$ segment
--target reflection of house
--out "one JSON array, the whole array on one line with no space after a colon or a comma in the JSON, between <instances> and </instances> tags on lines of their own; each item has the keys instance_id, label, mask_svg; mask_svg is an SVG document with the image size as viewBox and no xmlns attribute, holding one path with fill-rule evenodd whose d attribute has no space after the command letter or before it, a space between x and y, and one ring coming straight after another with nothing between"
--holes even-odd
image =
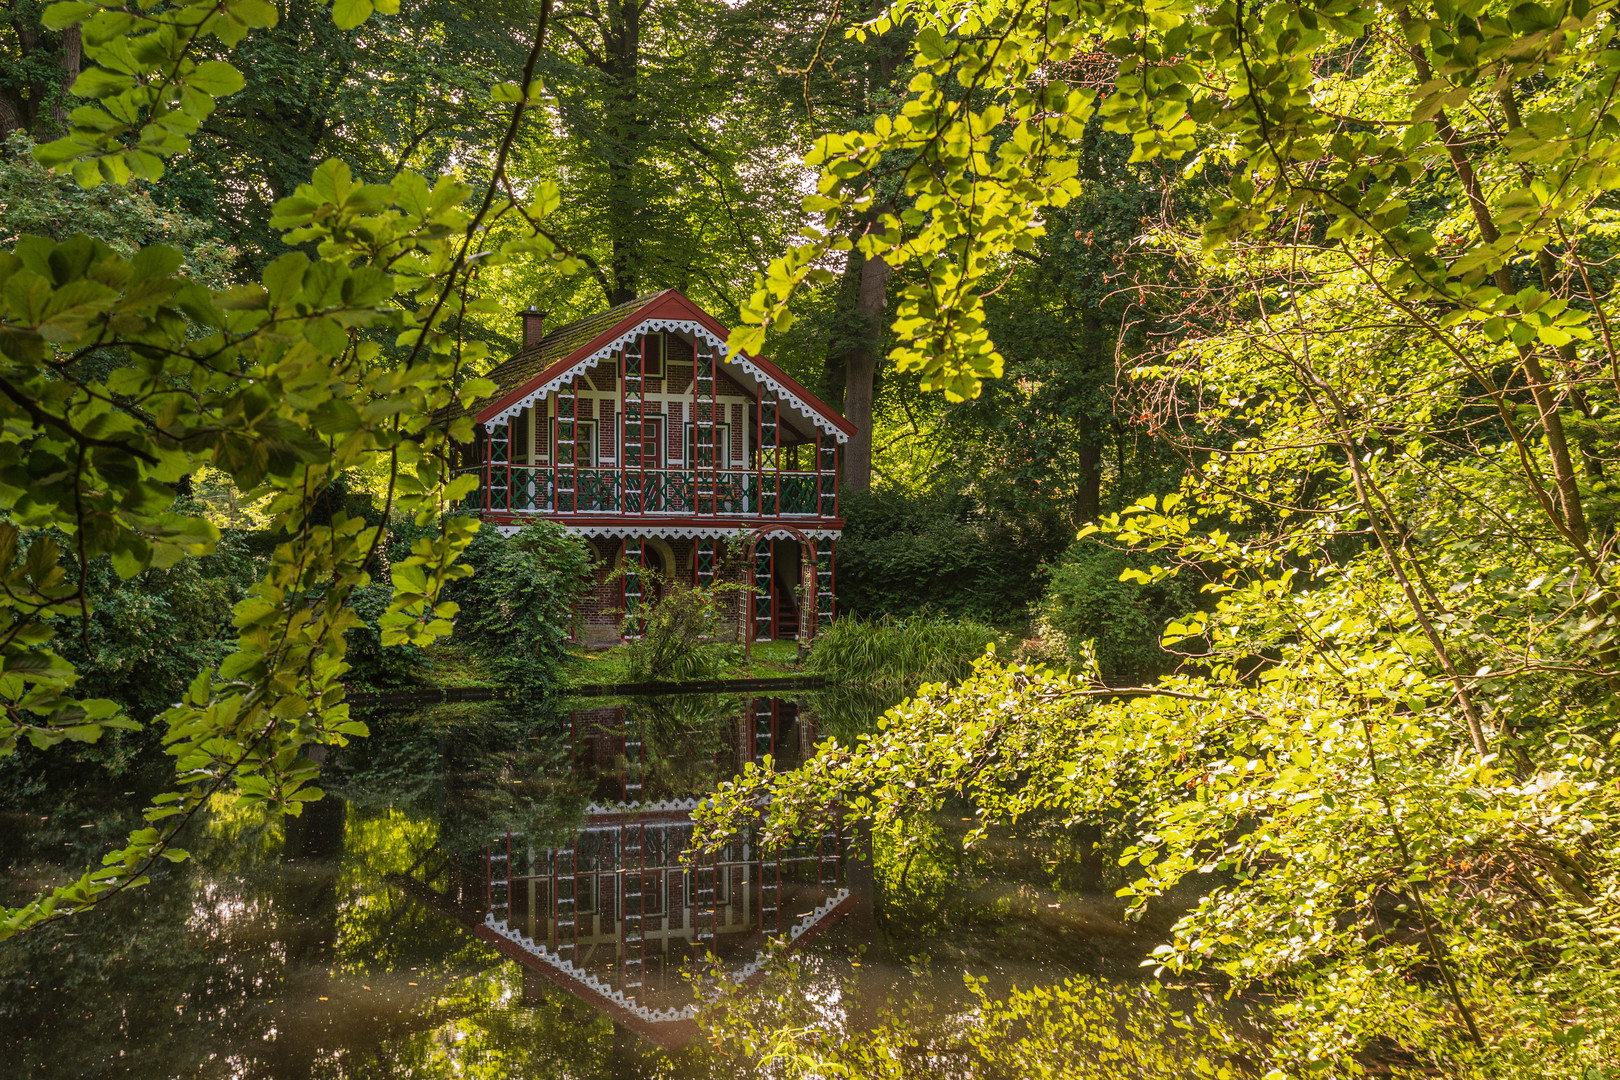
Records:
<instances>
[{"instance_id":1,"label":"reflection of house","mask_svg":"<svg viewBox=\"0 0 1620 1080\"><path fill-rule=\"evenodd\" d=\"M577 767L608 800L591 803L580 829L561 846L538 846L507 834L486 851L486 917L479 934L536 971L664 1045L680 1043L693 1034L693 977L749 978L758 968L771 941L797 944L844 910L849 894L843 883L845 842L835 822L794 850L761 853L745 835L692 863L683 858L693 833L691 811L701 800L690 790L672 790L666 774L682 776L708 790L748 761L797 762L810 742L809 726L790 702L755 699L716 743L696 747L689 738L677 754L648 754L649 725L627 719L623 707L573 714Z\"/></svg>"},{"instance_id":2,"label":"reflection of house","mask_svg":"<svg viewBox=\"0 0 1620 1080\"><path fill-rule=\"evenodd\" d=\"M854 433L853 425L765 359L726 352L727 330L678 291L666 289L544 333L542 314L531 308L523 317L523 349L489 374L497 389L468 409L475 422L475 443L462 449L462 466L480 479L468 506L496 526L509 530L537 517L557 521L592 539L606 567L625 566L625 576L601 575L602 586L582 614L586 638L605 641L618 635L614 609L634 611L644 592L639 569L652 568L664 578L702 583L733 577L754 588L746 625L755 640L794 636L832 618L833 545L842 528L837 496L839 446ZM726 539L737 538L748 550L728 553Z\"/></svg>"}]
</instances>

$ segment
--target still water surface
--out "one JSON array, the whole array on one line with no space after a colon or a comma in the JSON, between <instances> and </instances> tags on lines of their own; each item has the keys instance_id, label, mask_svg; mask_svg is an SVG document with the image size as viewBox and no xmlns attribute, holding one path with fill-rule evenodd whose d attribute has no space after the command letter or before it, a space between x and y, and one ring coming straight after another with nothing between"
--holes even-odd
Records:
<instances>
[{"instance_id":1,"label":"still water surface","mask_svg":"<svg viewBox=\"0 0 1620 1080\"><path fill-rule=\"evenodd\" d=\"M885 702L811 695L794 698L684 697L543 705L468 704L368 718L374 733L326 763L323 798L295 820L242 811L212 813L185 840L195 858L93 914L0 945L0 1075L7 1077L694 1077L737 1072L703 1037L695 1004L718 979L744 983L752 995L784 994L775 972L794 966L793 991L829 1023L853 1031L896 1004L921 1001L935 1024L972 1005L963 976L986 977L992 991L1054 981L1079 972L1132 979L1147 945L1122 919L1113 879L1084 834L1035 827L962 852L966 821L954 812L917 824L927 843L902 858L891 840L831 819L789 851L761 852L745 834L697 866L684 861L694 804L750 761L793 769L830 733L846 739L871 726ZM122 790L79 790L39 821L11 817L0 833L0 883L13 900L60 867L80 868L127 829Z\"/></svg>"}]
</instances>

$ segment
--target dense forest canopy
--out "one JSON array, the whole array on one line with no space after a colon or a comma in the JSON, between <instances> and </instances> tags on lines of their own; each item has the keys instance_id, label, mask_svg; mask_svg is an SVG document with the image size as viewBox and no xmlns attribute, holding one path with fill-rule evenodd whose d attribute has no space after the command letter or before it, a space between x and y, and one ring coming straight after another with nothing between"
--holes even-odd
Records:
<instances>
[{"instance_id":1,"label":"dense forest canopy","mask_svg":"<svg viewBox=\"0 0 1620 1080\"><path fill-rule=\"evenodd\" d=\"M733 325L732 348L768 352L857 423L846 464L848 606L863 617L934 612L1020 626L1023 664L992 655L959 684L927 686L865 737L832 745L794 773L748 772L705 812L717 837L751 819L783 842L838 804L893 832L959 798L988 826L1041 814L1099 830L1136 903L1197 891L1154 955L1160 976L1265 1002L1272 1024L1257 1043L1207 1013L1183 1067L1208 1074L1604 1075L1620 1061L1620 773L1616 773L1615 410L1620 401L1612 263L1620 150L1615 3L1271 3L903 0L858 11L786 0L502 3L212 0L159 7L18 2L0 20L0 242L0 701L0 754L13 760L150 731L174 765L142 828L77 881L0 915L8 937L142 883L194 814L223 801L297 813L313 799L323 750L363 735L342 684L356 662L387 668L460 626L511 656L554 652L581 555L554 535L498 551L455 506L470 484L450 464L471 423L433 421L492 388L481 376L516 345L516 309L578 316L656 288L679 287ZM106 646L232 603L232 628L192 632L157 665ZM807 1074L860 1073L904 1057L882 1039L785 1055ZM995 1006L1013 1021L1110 1013L1061 994ZM531 598L534 622L490 620L487 588ZM1065 1072L1063 1038L1027 1050L1030 1074ZM217 491L252 508L256 549L218 511Z\"/></svg>"}]
</instances>

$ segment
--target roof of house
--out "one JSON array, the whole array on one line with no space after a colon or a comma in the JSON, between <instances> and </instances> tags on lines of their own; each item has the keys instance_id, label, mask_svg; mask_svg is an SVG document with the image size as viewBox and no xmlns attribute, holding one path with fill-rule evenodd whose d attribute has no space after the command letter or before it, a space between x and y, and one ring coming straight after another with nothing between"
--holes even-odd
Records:
<instances>
[{"instance_id":1,"label":"roof of house","mask_svg":"<svg viewBox=\"0 0 1620 1080\"><path fill-rule=\"evenodd\" d=\"M497 385L496 393L475 400L467 410L456 409L455 416L467 411L476 417L489 405L509 391L526 383L545 370L591 342L602 333L649 305L660 293L652 293L640 296L597 313L555 328L545 333L539 342L520 351L485 375Z\"/></svg>"},{"instance_id":2,"label":"roof of house","mask_svg":"<svg viewBox=\"0 0 1620 1080\"><path fill-rule=\"evenodd\" d=\"M757 357L725 355L724 344L730 332L676 289L668 289L645 295L551 330L536 344L512 356L485 376L497 384L493 394L477 399L468 409L453 406L450 415L470 414L476 422L491 427L556 389L567 378L608 358L639 333L675 329L703 339L724 358L722 370L744 385L755 383L771 387L779 398L842 442L855 433L854 425L769 361Z\"/></svg>"}]
</instances>

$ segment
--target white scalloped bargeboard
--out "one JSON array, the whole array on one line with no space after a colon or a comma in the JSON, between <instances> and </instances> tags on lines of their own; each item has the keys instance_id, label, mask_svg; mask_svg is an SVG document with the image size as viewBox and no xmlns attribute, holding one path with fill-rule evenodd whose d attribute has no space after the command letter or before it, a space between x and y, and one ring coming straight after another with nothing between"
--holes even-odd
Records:
<instances>
[{"instance_id":1,"label":"white scalloped bargeboard","mask_svg":"<svg viewBox=\"0 0 1620 1080\"><path fill-rule=\"evenodd\" d=\"M629 521L621 524L579 525L570 522L565 518L552 518L559 521L572 531L592 538L653 537L668 539L721 539L748 533L752 530L723 527L680 525L662 525L655 522ZM802 531L814 538L840 539L842 530L821 530L808 525ZM518 525L496 525L495 529L503 538L515 535L524 526ZM769 532L764 538L788 540L798 539L794 534L783 529ZM519 516L528 513L536 517L545 516L538 512L515 511Z\"/></svg>"},{"instance_id":2,"label":"white scalloped bargeboard","mask_svg":"<svg viewBox=\"0 0 1620 1080\"><path fill-rule=\"evenodd\" d=\"M616 988L559 956L512 927L504 920L498 920L492 912L486 914L485 925L520 948L572 978L602 997L625 1009L645 1021L654 1023L693 1019L697 1012L697 1005L691 1005L678 1009L652 1009L639 1005ZM825 902L817 907L790 929L787 940L793 943L840 906L850 895L849 889L839 889ZM761 970L769 959L768 952L760 950L754 959L729 975L734 982L743 982Z\"/></svg>"},{"instance_id":3,"label":"white scalloped bargeboard","mask_svg":"<svg viewBox=\"0 0 1620 1080\"><path fill-rule=\"evenodd\" d=\"M839 443L848 442L848 436L806 403L769 376L746 356L728 357L726 343L701 324L693 320L655 318L645 320L580 360L566 371L538 388L485 422L486 431L491 432L498 426L558 389L565 381L615 355L638 336L648 333L673 330L685 332L708 343L722 362L739 367L753 379L773 391L781 402L788 404L822 430L832 435Z\"/></svg>"}]
</instances>

